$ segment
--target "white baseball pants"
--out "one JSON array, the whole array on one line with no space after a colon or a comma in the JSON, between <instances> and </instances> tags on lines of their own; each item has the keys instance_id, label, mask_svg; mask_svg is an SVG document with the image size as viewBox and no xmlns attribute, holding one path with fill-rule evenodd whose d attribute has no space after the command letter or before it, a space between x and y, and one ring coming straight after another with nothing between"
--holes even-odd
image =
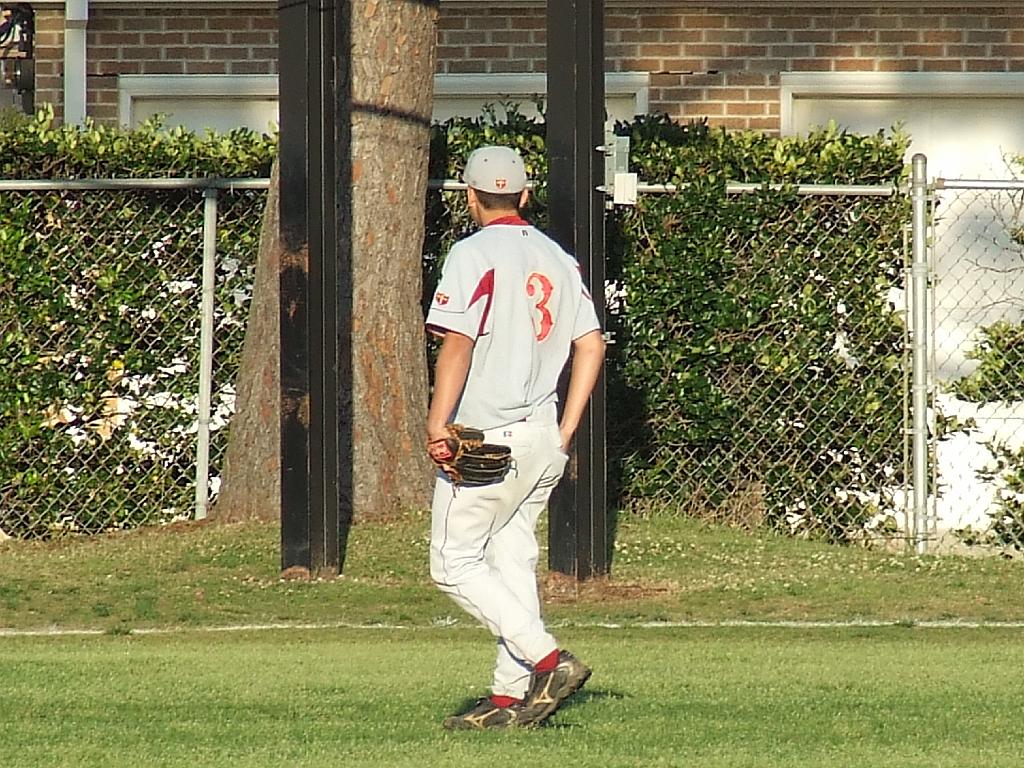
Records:
<instances>
[{"instance_id":1,"label":"white baseball pants","mask_svg":"<svg viewBox=\"0 0 1024 768\"><path fill-rule=\"evenodd\" d=\"M456 488L440 472L433 495L430 558L430 574L438 587L491 631L499 641L492 689L493 694L522 698L527 690L532 665L557 648L555 638L546 631L541 615L536 573L539 551L535 533L536 524L567 464L557 424L520 422L484 432L486 441L511 446L513 467L503 482L484 487Z\"/></svg>"}]
</instances>

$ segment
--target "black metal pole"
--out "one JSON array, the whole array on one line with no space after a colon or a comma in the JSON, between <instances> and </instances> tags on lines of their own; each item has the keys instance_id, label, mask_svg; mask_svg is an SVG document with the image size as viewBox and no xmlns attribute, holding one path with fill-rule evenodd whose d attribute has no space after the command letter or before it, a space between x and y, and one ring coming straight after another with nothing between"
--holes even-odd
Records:
<instances>
[{"instance_id":1,"label":"black metal pole","mask_svg":"<svg viewBox=\"0 0 1024 768\"><path fill-rule=\"evenodd\" d=\"M353 497L354 437L353 433L354 389L352 363L352 324L354 303L353 250L352 116L353 110L352 73L352 23L350 2L339 2L335 12L334 59L335 72L334 93L335 134L333 164L335 171L334 196L324 206L333 212L334 269L329 282L334 286L333 305L336 309L334 332L336 371L334 383L334 429L336 437L336 450L333 459L337 480L336 487L332 489L337 501L337 550L335 557L339 573L344 566L348 537L352 521Z\"/></svg>"},{"instance_id":2,"label":"black metal pole","mask_svg":"<svg viewBox=\"0 0 1024 768\"><path fill-rule=\"evenodd\" d=\"M283 253L280 262L280 284L281 532L282 568L312 568L311 541L313 523L311 494L309 422L310 416L309 341L307 332L309 251L310 153L309 132L315 106L310 104L306 86L311 56L318 55L308 45L312 11L308 3L286 2L279 5L280 47L279 81L281 129L279 151L280 175L280 239Z\"/></svg>"},{"instance_id":3,"label":"black metal pole","mask_svg":"<svg viewBox=\"0 0 1024 768\"><path fill-rule=\"evenodd\" d=\"M585 280L594 297L599 318L604 324L604 225L605 197L596 187L604 183L604 156L597 148L604 142L604 0L547 0L547 125L549 233L579 259ZM584 579L608 573L607 535L605 419L605 393L603 376L596 388L576 436L570 469L550 501L549 566L554 570Z\"/></svg>"},{"instance_id":4,"label":"black metal pole","mask_svg":"<svg viewBox=\"0 0 1024 768\"><path fill-rule=\"evenodd\" d=\"M282 569L301 568L311 573L338 572L347 527L342 531L341 499L350 487L350 432L351 422L338 418L352 389L343 387L348 368L345 296L352 296L349 245L337 235L348 225L339 222L338 190L347 190L348 144L337 141L347 139L349 114L343 110L349 100L335 87L339 81L348 84L348 3L340 10L322 0L282 0L279 5L280 43L280 230L283 252L280 259L281 359L281 521Z\"/></svg>"}]
</instances>

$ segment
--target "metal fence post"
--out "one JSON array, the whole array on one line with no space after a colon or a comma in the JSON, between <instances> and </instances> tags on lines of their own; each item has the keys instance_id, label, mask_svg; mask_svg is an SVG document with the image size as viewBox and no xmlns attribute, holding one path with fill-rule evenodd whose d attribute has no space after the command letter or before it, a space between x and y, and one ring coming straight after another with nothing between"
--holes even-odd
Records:
<instances>
[{"instance_id":1,"label":"metal fence post","mask_svg":"<svg viewBox=\"0 0 1024 768\"><path fill-rule=\"evenodd\" d=\"M929 267L928 262L928 201L927 158L920 153L913 156L912 165L912 263L911 268L913 373L911 389L912 393L913 470L912 537L918 555L927 552L929 477L928 388L928 325L929 321L928 304Z\"/></svg>"},{"instance_id":2,"label":"metal fence post","mask_svg":"<svg viewBox=\"0 0 1024 768\"><path fill-rule=\"evenodd\" d=\"M197 418L197 448L195 504L195 520L206 519L209 494L209 465L212 386L212 366L214 323L216 252L218 192L214 187L204 190L204 215L200 345L198 409Z\"/></svg>"}]
</instances>

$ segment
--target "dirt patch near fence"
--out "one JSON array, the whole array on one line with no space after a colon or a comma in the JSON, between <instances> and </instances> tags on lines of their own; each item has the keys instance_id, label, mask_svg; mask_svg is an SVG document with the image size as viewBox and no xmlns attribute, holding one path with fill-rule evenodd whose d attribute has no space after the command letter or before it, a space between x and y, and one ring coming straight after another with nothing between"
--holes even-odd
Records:
<instances>
[{"instance_id":1,"label":"dirt patch near fence","mask_svg":"<svg viewBox=\"0 0 1024 768\"><path fill-rule=\"evenodd\" d=\"M677 591L678 585L671 582L624 582L605 577L596 578L580 581L574 577L552 571L545 575L542 581L542 591L545 602L552 603L597 602L609 601L616 602L645 599L667 595Z\"/></svg>"}]
</instances>

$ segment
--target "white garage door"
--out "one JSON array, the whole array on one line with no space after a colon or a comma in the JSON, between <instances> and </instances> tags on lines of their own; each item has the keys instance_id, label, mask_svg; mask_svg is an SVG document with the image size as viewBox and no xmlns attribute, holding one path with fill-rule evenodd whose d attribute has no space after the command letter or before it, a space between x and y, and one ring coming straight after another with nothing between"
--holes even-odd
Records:
<instances>
[{"instance_id":1,"label":"white garage door","mask_svg":"<svg viewBox=\"0 0 1024 768\"><path fill-rule=\"evenodd\" d=\"M1024 73L974 74L952 73L783 73L782 78L782 130L788 134L801 133L813 126L824 126L831 120L854 132L871 133L901 123L913 139L910 154L921 152L928 156L931 175L953 178L1005 178L1008 172L1004 157L1007 152L1024 153Z\"/></svg>"},{"instance_id":2,"label":"white garage door","mask_svg":"<svg viewBox=\"0 0 1024 768\"><path fill-rule=\"evenodd\" d=\"M277 76L125 75L118 79L120 120L123 125L135 126L157 114L165 115L165 124L170 127L181 125L198 132L211 128L222 132L241 126L266 132L278 123ZM502 103L518 104L522 113L530 117L537 116L536 99L545 97L546 79L543 74L495 74L439 75L435 77L434 121L440 122L455 116L475 117L481 115L486 105L494 105L499 118L503 116ZM606 78L606 107L610 119L627 120L648 110L649 73L607 73Z\"/></svg>"},{"instance_id":3,"label":"white garage door","mask_svg":"<svg viewBox=\"0 0 1024 768\"><path fill-rule=\"evenodd\" d=\"M1006 179L1021 171L1008 165L1009 155L1024 155L1024 74L838 73L787 73L782 76L783 133L798 134L831 121L856 133L872 133L900 123L913 139L907 158L918 152L926 154L930 178ZM1001 319L1019 323L1024 299L1024 281L1019 250L1005 246L1007 223L1014 218L1013 199L1007 194L980 195L970 201L964 196L939 191L936 233L936 356L941 380L950 380L968 374L976 364L967 355L977 341L977 329Z\"/></svg>"}]
</instances>

